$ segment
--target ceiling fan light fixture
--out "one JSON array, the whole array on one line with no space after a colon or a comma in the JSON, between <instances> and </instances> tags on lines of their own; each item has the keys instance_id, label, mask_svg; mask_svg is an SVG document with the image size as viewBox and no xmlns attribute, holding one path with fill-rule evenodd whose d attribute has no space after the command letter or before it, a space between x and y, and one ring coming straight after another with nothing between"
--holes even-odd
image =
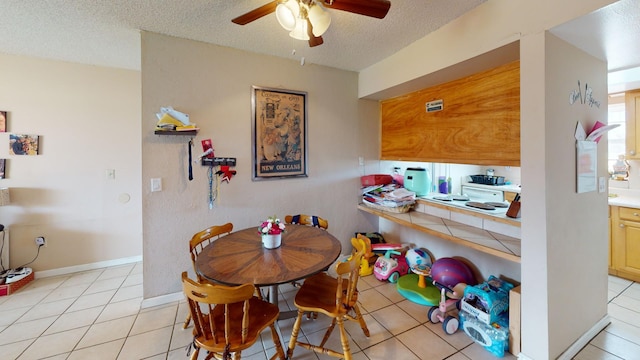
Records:
<instances>
[{"instance_id":1,"label":"ceiling fan light fixture","mask_svg":"<svg viewBox=\"0 0 640 360\"><path fill-rule=\"evenodd\" d=\"M310 38L308 34L308 29L307 20L298 18L295 27L289 34L293 39L308 41Z\"/></svg>"},{"instance_id":2,"label":"ceiling fan light fixture","mask_svg":"<svg viewBox=\"0 0 640 360\"><path fill-rule=\"evenodd\" d=\"M276 17L280 25L286 30L291 31L295 28L296 20L299 16L300 8L298 2L295 0L289 0L283 3L279 3L276 8Z\"/></svg>"},{"instance_id":3,"label":"ceiling fan light fixture","mask_svg":"<svg viewBox=\"0 0 640 360\"><path fill-rule=\"evenodd\" d=\"M324 10L318 3L313 3L309 8L308 13L308 17L312 25L312 32L314 36L318 37L324 34L330 25L331 21L331 17L329 13Z\"/></svg>"}]
</instances>

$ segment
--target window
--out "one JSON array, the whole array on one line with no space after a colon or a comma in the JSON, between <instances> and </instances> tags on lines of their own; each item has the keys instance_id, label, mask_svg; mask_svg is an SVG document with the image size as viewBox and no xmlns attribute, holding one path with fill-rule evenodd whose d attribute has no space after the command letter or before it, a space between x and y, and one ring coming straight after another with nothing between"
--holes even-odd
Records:
<instances>
[{"instance_id":1,"label":"window","mask_svg":"<svg viewBox=\"0 0 640 360\"><path fill-rule=\"evenodd\" d=\"M609 96L608 115L608 125L620 124L620 126L611 130L612 131L607 132L608 142L608 171L613 173L613 165L618 158L618 156L626 154L625 143L626 134L625 123L625 102L624 93L611 95Z\"/></svg>"}]
</instances>

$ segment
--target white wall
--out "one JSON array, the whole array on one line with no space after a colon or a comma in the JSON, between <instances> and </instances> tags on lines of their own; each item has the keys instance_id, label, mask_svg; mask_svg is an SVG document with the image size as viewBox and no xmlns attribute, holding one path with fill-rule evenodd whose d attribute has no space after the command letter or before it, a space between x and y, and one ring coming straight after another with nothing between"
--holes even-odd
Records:
<instances>
[{"instance_id":1,"label":"white wall","mask_svg":"<svg viewBox=\"0 0 640 360\"><path fill-rule=\"evenodd\" d=\"M20 266L34 259L37 249L33 238L41 235L46 238L47 246L40 249L37 260L29 265L37 272L138 256L142 254L142 221L140 185L141 168L140 121L140 72L124 70L0 54L0 110L8 111L8 132L40 135L40 156L21 156L9 155L9 133L0 133L0 158L7 158L6 179L0 180L0 186L10 188L11 205L0 208L0 221L10 230L10 255L12 267ZM105 170L115 169L115 180L107 179Z\"/></svg>"},{"instance_id":2,"label":"white wall","mask_svg":"<svg viewBox=\"0 0 640 360\"><path fill-rule=\"evenodd\" d=\"M357 73L349 72L267 56L151 33L142 33L142 151L143 166L142 183L144 223L144 297L149 298L181 291L179 273L192 268L188 252L188 241L195 232L213 224L232 222L235 230L255 226L267 216L306 213L322 216L329 221L329 231L342 241L344 254L350 251L350 239L356 231L369 231L377 229L377 224L360 213L356 207L359 197L358 157L373 158L379 146L378 102L357 99ZM301 178L255 182L251 180L251 85L308 92L308 178ZM187 137L154 136L155 112L168 105L187 113L201 129L195 140L194 156L201 152L200 141L211 137L217 156L237 157L237 175L228 183L221 183L215 207L209 210L207 199L207 168L195 165L193 182L187 180ZM164 191L151 193L149 188L150 178L162 178Z\"/></svg>"}]
</instances>

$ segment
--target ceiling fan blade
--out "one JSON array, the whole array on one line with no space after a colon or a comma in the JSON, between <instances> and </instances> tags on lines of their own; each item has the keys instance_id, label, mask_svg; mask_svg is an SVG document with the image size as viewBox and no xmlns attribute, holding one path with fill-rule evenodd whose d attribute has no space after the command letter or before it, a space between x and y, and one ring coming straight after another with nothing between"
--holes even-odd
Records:
<instances>
[{"instance_id":1,"label":"ceiling fan blade","mask_svg":"<svg viewBox=\"0 0 640 360\"><path fill-rule=\"evenodd\" d=\"M309 37L309 38L308 42L310 47L314 47L323 44L323 39L321 36L317 37L313 34L313 27L311 22L307 17L307 33Z\"/></svg>"},{"instance_id":2,"label":"ceiling fan blade","mask_svg":"<svg viewBox=\"0 0 640 360\"><path fill-rule=\"evenodd\" d=\"M240 25L245 25L262 17L275 12L276 8L278 4L278 0L274 0L264 5L246 13L237 17L231 20L234 23Z\"/></svg>"},{"instance_id":3,"label":"ceiling fan blade","mask_svg":"<svg viewBox=\"0 0 640 360\"><path fill-rule=\"evenodd\" d=\"M340 10L381 19L387 15L391 5L390 1L386 0L322 0L322 5L328 8Z\"/></svg>"}]
</instances>

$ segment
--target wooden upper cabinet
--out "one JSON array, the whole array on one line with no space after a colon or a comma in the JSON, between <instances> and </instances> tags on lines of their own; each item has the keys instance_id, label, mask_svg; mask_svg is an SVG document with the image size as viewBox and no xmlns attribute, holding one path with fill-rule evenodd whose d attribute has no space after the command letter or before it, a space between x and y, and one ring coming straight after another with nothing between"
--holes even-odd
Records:
<instances>
[{"instance_id":1,"label":"wooden upper cabinet","mask_svg":"<svg viewBox=\"0 0 640 360\"><path fill-rule=\"evenodd\" d=\"M416 161L487 165L520 166L520 68L519 60L505 65L453 81L381 102L381 160ZM426 113L426 103L437 100L443 100L443 110Z\"/></svg>"},{"instance_id":2,"label":"wooden upper cabinet","mask_svg":"<svg viewBox=\"0 0 640 360\"><path fill-rule=\"evenodd\" d=\"M625 92L625 111L626 121L625 125L626 129L626 158L635 160L640 159L640 90Z\"/></svg>"}]
</instances>

